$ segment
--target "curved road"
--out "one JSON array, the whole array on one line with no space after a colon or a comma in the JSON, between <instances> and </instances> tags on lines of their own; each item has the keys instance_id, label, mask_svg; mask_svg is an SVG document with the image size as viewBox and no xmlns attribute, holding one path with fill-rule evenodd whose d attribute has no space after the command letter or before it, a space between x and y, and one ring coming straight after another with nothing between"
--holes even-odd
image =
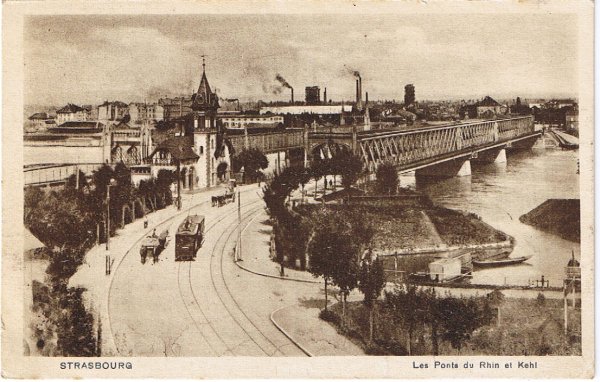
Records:
<instances>
[{"instance_id":1,"label":"curved road","mask_svg":"<svg viewBox=\"0 0 600 382\"><path fill-rule=\"evenodd\" d=\"M119 355L144 356L304 356L305 354L277 329L270 320L270 313L277 309L295 303L300 299L319 297L319 287L312 285L291 284L286 281L261 277L241 270L232 261L238 226L237 202L218 208L204 202L192 208L189 212L206 215L205 241L194 262L174 262L174 235L185 214L157 226L157 233L168 227L171 240L155 265L150 260L141 265L139 253L139 243L132 248L115 270L108 303L110 322L104 325L104 335L112 335ZM265 206L255 190L242 192L242 228L258 215ZM251 255L254 249L244 247L244 255ZM263 253L268 247L255 248Z\"/></svg>"}]
</instances>

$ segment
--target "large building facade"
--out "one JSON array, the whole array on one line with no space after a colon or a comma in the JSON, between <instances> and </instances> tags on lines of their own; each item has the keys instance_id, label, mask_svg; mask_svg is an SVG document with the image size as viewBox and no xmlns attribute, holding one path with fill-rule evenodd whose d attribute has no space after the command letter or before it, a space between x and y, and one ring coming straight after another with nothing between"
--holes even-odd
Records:
<instances>
[{"instance_id":1,"label":"large building facade","mask_svg":"<svg viewBox=\"0 0 600 382\"><path fill-rule=\"evenodd\" d=\"M229 179L231 172L231 160L232 148L225 142L223 125L218 119L217 113L219 108L218 96L211 89L206 75L204 62L203 65L203 73L197 92L189 99L189 103L177 110L173 109L169 116L165 115L172 127L176 136L168 138L157 146L148 161L152 166L151 173L155 176L160 168L180 169L183 190L189 190L214 186ZM169 103L164 103L166 111L168 108Z\"/></svg>"}]
</instances>

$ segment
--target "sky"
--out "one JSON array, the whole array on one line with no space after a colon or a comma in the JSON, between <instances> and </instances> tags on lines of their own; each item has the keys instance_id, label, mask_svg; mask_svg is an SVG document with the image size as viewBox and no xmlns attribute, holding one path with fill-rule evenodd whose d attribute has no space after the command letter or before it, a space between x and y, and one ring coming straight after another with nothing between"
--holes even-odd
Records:
<instances>
[{"instance_id":1,"label":"sky","mask_svg":"<svg viewBox=\"0 0 600 382\"><path fill-rule=\"evenodd\" d=\"M354 70L362 76L363 91L369 91L369 99L403 99L405 84L414 83L417 99L478 99L488 95L499 98L576 96L577 80L577 16L564 14L504 14L398 15L242 15L28 16L24 28L25 70L25 104L63 105L69 102L79 104L98 104L105 100L138 101L154 101L163 96L190 95L198 86L202 72L202 55L206 55L206 73L210 84L220 97L247 100L283 101L289 99L289 93L275 78L278 73L294 88L296 101L303 99L305 86L326 87L328 98L338 101L355 99Z\"/></svg>"}]
</instances>

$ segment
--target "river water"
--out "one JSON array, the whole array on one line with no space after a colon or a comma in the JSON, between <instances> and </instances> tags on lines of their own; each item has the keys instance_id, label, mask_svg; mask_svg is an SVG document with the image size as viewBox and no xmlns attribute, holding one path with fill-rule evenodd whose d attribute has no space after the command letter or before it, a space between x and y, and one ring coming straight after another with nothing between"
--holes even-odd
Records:
<instances>
[{"instance_id":1,"label":"river water","mask_svg":"<svg viewBox=\"0 0 600 382\"><path fill-rule=\"evenodd\" d=\"M534 149L525 151L507 152L507 164L477 164L472 161L472 175L441 180L428 180L401 177L401 183L425 193L437 204L450 208L477 213L486 222L496 228L516 238L516 245L510 257L533 255L527 262L517 265L489 269L477 270L473 273L472 283L526 285L544 276L544 280L549 280L550 286L561 286L565 268L573 250L576 258L580 259L580 244L565 240L552 234L543 232L520 222L518 218L550 198L579 198L579 176L577 172L578 151L565 151L558 149Z\"/></svg>"}]
</instances>

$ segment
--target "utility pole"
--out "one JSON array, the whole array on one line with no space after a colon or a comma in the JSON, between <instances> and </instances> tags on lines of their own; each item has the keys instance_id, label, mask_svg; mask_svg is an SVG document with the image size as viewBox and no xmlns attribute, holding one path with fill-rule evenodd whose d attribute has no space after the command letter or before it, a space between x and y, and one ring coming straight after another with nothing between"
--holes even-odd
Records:
<instances>
[{"instance_id":1,"label":"utility pole","mask_svg":"<svg viewBox=\"0 0 600 382\"><path fill-rule=\"evenodd\" d=\"M76 178L76 182L75 189L78 190L79 190L79 171L78 164L75 165Z\"/></svg>"},{"instance_id":2,"label":"utility pole","mask_svg":"<svg viewBox=\"0 0 600 382\"><path fill-rule=\"evenodd\" d=\"M107 204L106 235L106 249L107 253L105 259L105 273L106 275L110 275L110 270L111 264L109 248L110 232L110 189L111 185L110 182L107 186Z\"/></svg>"},{"instance_id":3,"label":"utility pole","mask_svg":"<svg viewBox=\"0 0 600 382\"><path fill-rule=\"evenodd\" d=\"M177 160L177 201L176 199L177 206L177 210L181 210L181 179L180 162L181 161Z\"/></svg>"},{"instance_id":4,"label":"utility pole","mask_svg":"<svg viewBox=\"0 0 600 382\"><path fill-rule=\"evenodd\" d=\"M240 191L238 191L238 245L238 251L237 261L243 261L242 258L242 252L241 231L241 204Z\"/></svg>"},{"instance_id":5,"label":"utility pole","mask_svg":"<svg viewBox=\"0 0 600 382\"><path fill-rule=\"evenodd\" d=\"M107 252L109 249L110 229L110 189L111 185L109 183L107 186L107 193L106 202L107 206L106 215L107 216L106 221L106 248Z\"/></svg>"}]
</instances>

